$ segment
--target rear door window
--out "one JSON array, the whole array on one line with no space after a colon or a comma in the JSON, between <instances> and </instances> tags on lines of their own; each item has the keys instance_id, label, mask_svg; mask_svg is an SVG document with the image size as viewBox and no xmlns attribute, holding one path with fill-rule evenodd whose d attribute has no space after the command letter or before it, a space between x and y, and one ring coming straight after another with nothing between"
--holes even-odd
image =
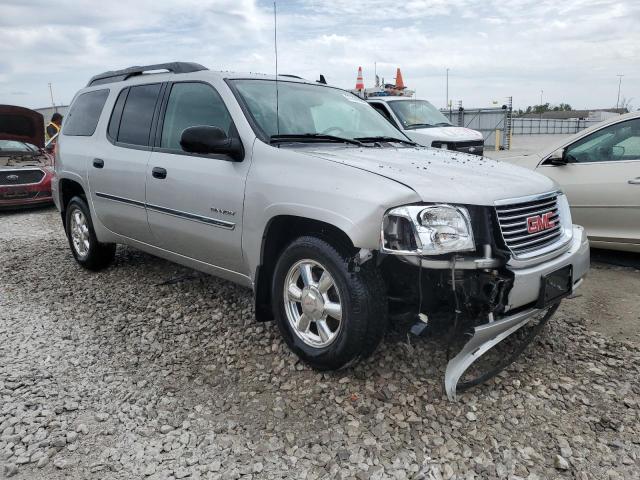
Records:
<instances>
[{"instance_id":1,"label":"rear door window","mask_svg":"<svg viewBox=\"0 0 640 480\"><path fill-rule=\"evenodd\" d=\"M109 93L109 89L103 89L84 93L78 96L71 107L66 119L62 134L68 136L93 136L103 108Z\"/></svg>"},{"instance_id":2,"label":"rear door window","mask_svg":"<svg viewBox=\"0 0 640 480\"><path fill-rule=\"evenodd\" d=\"M161 84L150 84L131 87L126 100L122 113L117 139L118 142L132 145L145 146L149 146L149 141L151 126L158 96L161 88Z\"/></svg>"}]
</instances>

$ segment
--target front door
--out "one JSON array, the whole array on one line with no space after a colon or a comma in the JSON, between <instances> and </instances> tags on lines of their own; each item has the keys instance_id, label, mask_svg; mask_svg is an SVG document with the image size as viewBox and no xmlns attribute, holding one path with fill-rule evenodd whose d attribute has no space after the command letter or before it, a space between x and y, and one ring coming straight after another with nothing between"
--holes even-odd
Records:
<instances>
[{"instance_id":1,"label":"front door","mask_svg":"<svg viewBox=\"0 0 640 480\"><path fill-rule=\"evenodd\" d=\"M607 126L565 147L564 157L569 162L561 167L543 163L537 170L557 181L566 193L571 207L574 222L584 226L590 238L597 241L629 243L640 243L640 119L634 119Z\"/></svg>"},{"instance_id":2,"label":"front door","mask_svg":"<svg viewBox=\"0 0 640 480\"><path fill-rule=\"evenodd\" d=\"M151 154L146 175L146 198L149 224L154 237L154 243L164 249L225 269L242 273L242 261L241 238L245 182L250 160L250 149L245 146L247 153L243 162L235 162L225 155L200 155L185 153L180 146L181 133L188 127L206 125L219 127L230 135L237 135L232 119L217 91L209 84L198 82L178 82L172 84L162 117L159 147Z\"/></svg>"}]
</instances>

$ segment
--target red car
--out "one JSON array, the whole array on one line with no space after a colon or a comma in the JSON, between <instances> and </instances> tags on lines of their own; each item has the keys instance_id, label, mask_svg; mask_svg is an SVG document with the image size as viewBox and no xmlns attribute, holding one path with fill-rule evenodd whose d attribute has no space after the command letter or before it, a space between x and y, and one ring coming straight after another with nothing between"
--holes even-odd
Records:
<instances>
[{"instance_id":1,"label":"red car","mask_svg":"<svg viewBox=\"0 0 640 480\"><path fill-rule=\"evenodd\" d=\"M0 209L13 208L52 203L51 186L51 181L53 174L53 156L45 150L44 133L44 119L40 113L23 107L4 105L0 105Z\"/></svg>"}]
</instances>

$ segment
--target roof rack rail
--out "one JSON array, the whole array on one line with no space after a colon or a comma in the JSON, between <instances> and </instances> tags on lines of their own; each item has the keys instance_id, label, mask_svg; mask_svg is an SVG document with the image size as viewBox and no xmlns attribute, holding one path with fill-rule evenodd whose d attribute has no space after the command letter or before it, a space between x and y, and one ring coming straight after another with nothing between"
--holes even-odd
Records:
<instances>
[{"instance_id":1,"label":"roof rack rail","mask_svg":"<svg viewBox=\"0 0 640 480\"><path fill-rule=\"evenodd\" d=\"M284 77L299 79L304 80L304 78L297 75L287 74L280 74L277 76Z\"/></svg>"},{"instance_id":2,"label":"roof rack rail","mask_svg":"<svg viewBox=\"0 0 640 480\"><path fill-rule=\"evenodd\" d=\"M92 86L119 81L123 81L131 77L141 75L147 72L157 70L166 70L172 73L177 74L208 70L207 68L199 64L191 62L173 62L169 63L141 66L133 66L122 70L110 71L93 76L88 82L87 87Z\"/></svg>"}]
</instances>

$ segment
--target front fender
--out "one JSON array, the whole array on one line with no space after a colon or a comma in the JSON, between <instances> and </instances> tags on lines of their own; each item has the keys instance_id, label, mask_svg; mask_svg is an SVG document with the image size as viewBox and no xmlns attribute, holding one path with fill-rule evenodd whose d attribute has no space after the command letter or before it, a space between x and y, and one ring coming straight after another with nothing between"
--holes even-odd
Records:
<instances>
[{"instance_id":1,"label":"front fender","mask_svg":"<svg viewBox=\"0 0 640 480\"><path fill-rule=\"evenodd\" d=\"M339 229L347 235L356 248L378 249L379 245L381 223L385 212L392 207L422 200L415 191L397 181L357 168L301 153L294 149L276 148L257 141L254 147L253 163L246 183L242 242L247 272L253 277L261 261L262 242L271 219L282 215L295 216L327 223Z\"/></svg>"}]
</instances>

